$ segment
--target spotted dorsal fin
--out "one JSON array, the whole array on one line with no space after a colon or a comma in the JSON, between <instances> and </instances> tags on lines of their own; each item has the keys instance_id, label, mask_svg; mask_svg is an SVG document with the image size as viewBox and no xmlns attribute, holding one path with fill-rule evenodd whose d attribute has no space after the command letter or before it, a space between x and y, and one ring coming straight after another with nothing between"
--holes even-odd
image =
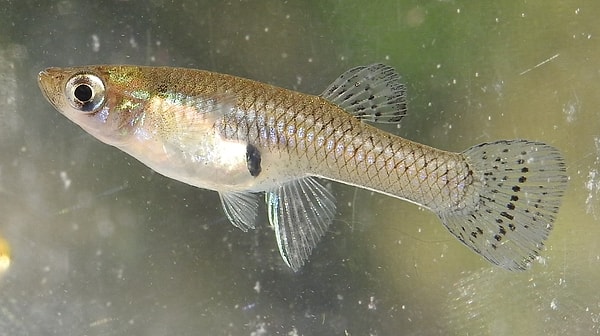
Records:
<instances>
[{"instance_id":1,"label":"spotted dorsal fin","mask_svg":"<svg viewBox=\"0 0 600 336\"><path fill-rule=\"evenodd\" d=\"M368 66L361 66L350 69L337 78L320 96L339 106L360 120L379 123L398 123L406 113L406 87L401 81L401 77L392 67L382 64L373 64Z\"/></svg>"}]
</instances>

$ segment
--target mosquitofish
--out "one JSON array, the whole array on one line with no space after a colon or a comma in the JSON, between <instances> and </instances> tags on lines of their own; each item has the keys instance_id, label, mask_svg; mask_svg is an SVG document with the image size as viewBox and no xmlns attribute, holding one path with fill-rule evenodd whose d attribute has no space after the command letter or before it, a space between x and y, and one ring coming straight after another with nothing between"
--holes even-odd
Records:
<instances>
[{"instance_id":1,"label":"mosquitofish","mask_svg":"<svg viewBox=\"0 0 600 336\"><path fill-rule=\"evenodd\" d=\"M402 138L376 127L380 123L399 123L406 112L406 88L397 72L383 63L352 68L341 75L320 95L310 95L234 76L206 71L180 68L110 65L67 68L49 68L39 73L39 85L47 100L61 113L102 142L119 148L162 175L202 188L217 191L225 213L232 224L244 231L255 228L260 198L264 195L269 223L274 229L280 253L286 264L297 271L307 260L312 250L327 230L337 212L334 197L323 180L331 180L381 193L417 204L436 213L446 228L464 244L494 264L509 270L524 270L539 253L553 226L568 179L563 158L557 149L543 143L525 140L504 140L476 145L460 153L448 152Z\"/></svg>"}]
</instances>

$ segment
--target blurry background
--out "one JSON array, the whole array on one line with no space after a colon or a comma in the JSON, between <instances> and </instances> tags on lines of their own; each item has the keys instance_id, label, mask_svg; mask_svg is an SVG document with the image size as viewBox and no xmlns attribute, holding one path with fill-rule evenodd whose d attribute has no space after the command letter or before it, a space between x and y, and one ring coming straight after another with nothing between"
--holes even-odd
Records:
<instances>
[{"instance_id":1,"label":"blurry background","mask_svg":"<svg viewBox=\"0 0 600 336\"><path fill-rule=\"evenodd\" d=\"M599 2L589 0L488 2L458 1L213 1L19 1L0 2L0 335L450 335L583 335L600 333L600 296L597 284L600 277L600 47ZM389 63L403 75L409 90L409 113L397 132L404 137L443 149L459 151L477 143L499 139L524 138L547 142L560 148L566 157L571 182L546 250L528 272L510 273L492 266L452 238L433 214L402 201L345 186L333 185L339 203L337 219L307 265L296 275L287 269L280 258L273 233L263 221L254 232L242 233L226 221L217 194L161 177L122 152L98 142L46 104L37 86L36 75L44 67L107 63L183 66L230 73L317 95L348 67L379 62Z\"/></svg>"}]
</instances>

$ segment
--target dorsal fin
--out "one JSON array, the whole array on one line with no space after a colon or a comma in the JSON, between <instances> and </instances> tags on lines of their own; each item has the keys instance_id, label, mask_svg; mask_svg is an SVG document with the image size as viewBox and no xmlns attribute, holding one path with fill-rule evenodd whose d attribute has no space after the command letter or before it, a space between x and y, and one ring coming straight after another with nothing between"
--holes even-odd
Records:
<instances>
[{"instance_id":1,"label":"dorsal fin","mask_svg":"<svg viewBox=\"0 0 600 336\"><path fill-rule=\"evenodd\" d=\"M360 120L381 123L398 123L406 113L406 87L401 81L401 77L392 67L382 64L373 64L368 66L361 66L350 69L337 78L320 96L339 106Z\"/></svg>"}]
</instances>

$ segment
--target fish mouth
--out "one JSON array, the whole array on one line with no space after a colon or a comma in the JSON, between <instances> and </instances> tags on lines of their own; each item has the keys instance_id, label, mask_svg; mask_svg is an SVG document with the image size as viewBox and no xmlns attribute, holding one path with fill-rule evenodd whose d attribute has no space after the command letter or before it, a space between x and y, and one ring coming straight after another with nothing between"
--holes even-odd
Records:
<instances>
[{"instance_id":1,"label":"fish mouth","mask_svg":"<svg viewBox=\"0 0 600 336\"><path fill-rule=\"evenodd\" d=\"M60 95L64 92L59 87L63 81L64 75L59 72L57 68L48 68L43 70L38 73L38 85L43 94L48 102L52 104L55 108L59 108Z\"/></svg>"}]
</instances>

